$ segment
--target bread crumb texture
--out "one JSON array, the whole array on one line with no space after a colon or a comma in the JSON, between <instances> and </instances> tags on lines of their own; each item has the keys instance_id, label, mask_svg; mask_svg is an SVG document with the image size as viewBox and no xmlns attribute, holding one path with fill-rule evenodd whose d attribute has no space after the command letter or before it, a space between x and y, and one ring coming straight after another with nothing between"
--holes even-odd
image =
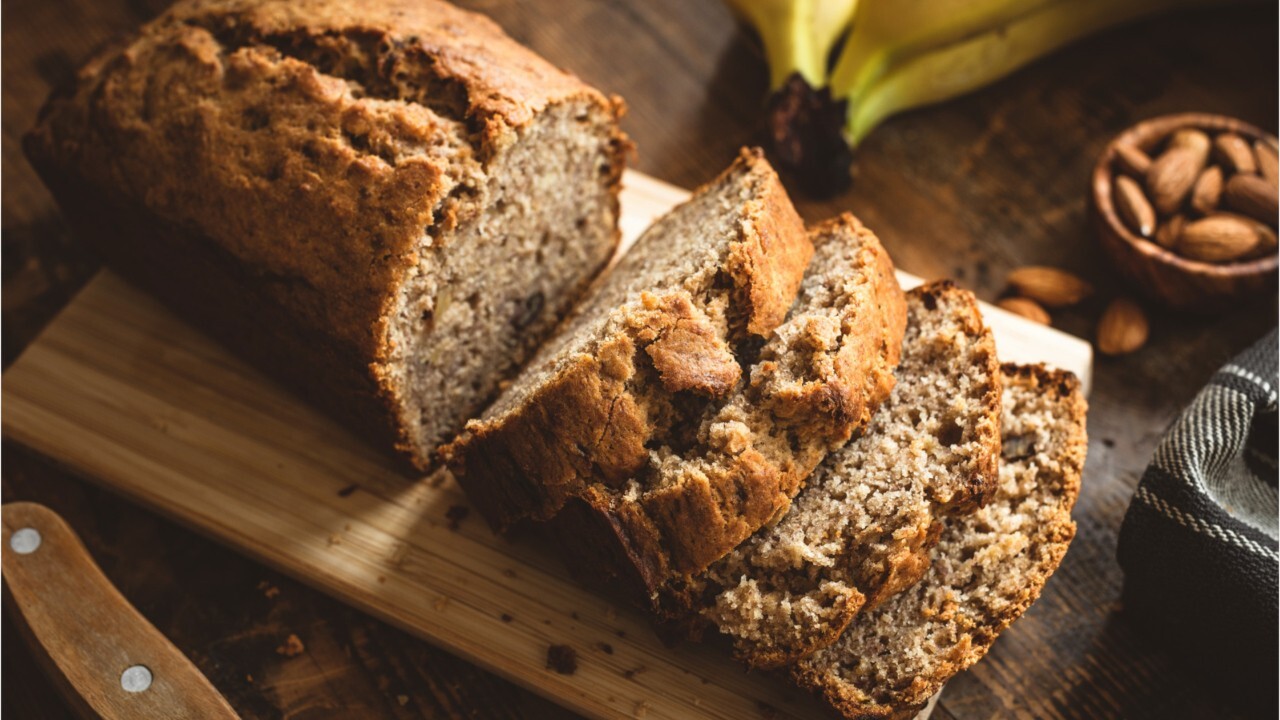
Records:
<instances>
[{"instance_id":1,"label":"bread crumb texture","mask_svg":"<svg viewBox=\"0 0 1280 720\"><path fill-rule=\"evenodd\" d=\"M782 511L818 462L866 421L891 388L905 321L905 304L888 258L876 238L852 217L843 217L807 234L772 169L757 151L745 151L727 171L651 227L506 392L446 453L457 476L483 514L499 529L527 520L543 522L561 539L571 564L595 583L622 584L648 598L666 582L703 569Z\"/></svg>"},{"instance_id":2,"label":"bread crumb texture","mask_svg":"<svg viewBox=\"0 0 1280 720\"><path fill-rule=\"evenodd\" d=\"M913 584L928 566L928 553L938 536L942 516L971 511L994 490L999 449L1000 376L993 339L984 325L973 294L943 282L920 287L907 294L908 321L894 389L861 435L823 461L780 522L757 533L710 568L700 580L702 595L714 598L703 612L721 631L733 636L739 657L755 667L789 664L834 641L858 612Z\"/></svg>"},{"instance_id":3,"label":"bread crumb texture","mask_svg":"<svg viewBox=\"0 0 1280 720\"><path fill-rule=\"evenodd\" d=\"M792 676L799 685L815 692L840 714L852 718L911 718L946 681L981 658L999 635L1032 604L1064 555L1077 527L1069 515L1079 490L1086 449L1085 424L1086 405L1074 375L1037 366L1005 366L1002 416L1003 450L998 483L992 501L971 515L948 520L933 553L931 566L919 583L854 620L835 644L817 652L793 668Z\"/></svg>"}]
</instances>

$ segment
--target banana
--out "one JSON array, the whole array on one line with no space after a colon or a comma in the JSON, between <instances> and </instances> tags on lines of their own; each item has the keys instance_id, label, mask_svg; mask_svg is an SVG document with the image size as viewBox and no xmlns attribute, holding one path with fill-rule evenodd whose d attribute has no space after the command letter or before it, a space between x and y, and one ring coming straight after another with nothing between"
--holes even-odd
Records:
<instances>
[{"instance_id":1,"label":"banana","mask_svg":"<svg viewBox=\"0 0 1280 720\"><path fill-rule=\"evenodd\" d=\"M860 11L845 49L832 76L832 96L846 103L845 139L853 148L884 119L900 111L946 100L992 83L1035 60L1095 32L1170 10L1209 4L1213 0L1004 0L1004 2L978 2L966 19L974 24L947 26L935 20L908 31L905 26L908 18L897 17L894 24L880 22L878 32L910 32L910 39L877 37L862 40L871 50L858 50L858 30L865 16ZM928 7L940 12L950 9L959 0L910 0L915 12ZM905 3L864 1L863 11L873 18L888 5L900 10ZM939 38L950 38L941 45L931 45ZM930 12L917 15L923 22Z\"/></svg>"},{"instance_id":2,"label":"banana","mask_svg":"<svg viewBox=\"0 0 1280 720\"><path fill-rule=\"evenodd\" d=\"M1031 62L1087 35L1165 11L1210 4L1215 0L724 0L736 14L757 30L770 68L769 129L778 162L798 172L798 179L817 195L839 190L848 183L852 149L883 120L900 111L942 101L992 83ZM829 73L828 57L848 26L843 49Z\"/></svg>"},{"instance_id":3,"label":"banana","mask_svg":"<svg viewBox=\"0 0 1280 720\"><path fill-rule=\"evenodd\" d=\"M1039 9L1055 0L866 0L859 9L843 50L831 74L832 93L836 100L858 96L892 67L908 59L957 42Z\"/></svg>"},{"instance_id":4,"label":"banana","mask_svg":"<svg viewBox=\"0 0 1280 720\"><path fill-rule=\"evenodd\" d=\"M773 92L782 88L793 74L798 74L812 89L826 86L828 57L831 50L849 24L859 0L724 0L732 11L755 29L761 38L770 72L770 87Z\"/></svg>"}]
</instances>

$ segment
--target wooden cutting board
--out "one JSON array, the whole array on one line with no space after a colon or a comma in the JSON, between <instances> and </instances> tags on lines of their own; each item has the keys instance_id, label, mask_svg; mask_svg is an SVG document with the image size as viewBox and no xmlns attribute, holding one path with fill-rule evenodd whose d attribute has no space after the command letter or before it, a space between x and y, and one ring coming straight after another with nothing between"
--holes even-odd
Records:
<instances>
[{"instance_id":1,"label":"wooden cutting board","mask_svg":"<svg viewBox=\"0 0 1280 720\"><path fill-rule=\"evenodd\" d=\"M547 548L497 539L478 516L467 513L463 493L446 477L406 478L389 461L168 313L160 304L106 271L99 274L6 372L3 379L3 433L75 469L88 478L581 713L593 717L688 718L822 717L815 705L773 677L746 673L717 646L666 648L652 635L642 617L577 587ZM1050 362L1088 379L1091 357L1089 344L990 307L985 309L1003 359ZM626 175L622 223L626 242L688 193L637 173ZM547 667L549 647L566 644L576 652L577 669L568 675ZM919 282L904 273L904 285Z\"/></svg>"}]
</instances>

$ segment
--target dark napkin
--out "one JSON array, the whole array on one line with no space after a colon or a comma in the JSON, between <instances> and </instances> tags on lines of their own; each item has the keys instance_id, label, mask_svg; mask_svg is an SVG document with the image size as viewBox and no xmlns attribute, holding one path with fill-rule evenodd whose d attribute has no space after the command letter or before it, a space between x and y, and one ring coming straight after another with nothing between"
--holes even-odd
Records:
<instances>
[{"instance_id":1,"label":"dark napkin","mask_svg":"<svg viewBox=\"0 0 1280 720\"><path fill-rule=\"evenodd\" d=\"M1120 530L1118 559L1125 572L1124 614L1157 635L1246 706L1276 716L1278 623L1277 580L1280 569L1277 482L1277 389L1280 385L1276 330L1220 369L1163 437L1138 486Z\"/></svg>"}]
</instances>

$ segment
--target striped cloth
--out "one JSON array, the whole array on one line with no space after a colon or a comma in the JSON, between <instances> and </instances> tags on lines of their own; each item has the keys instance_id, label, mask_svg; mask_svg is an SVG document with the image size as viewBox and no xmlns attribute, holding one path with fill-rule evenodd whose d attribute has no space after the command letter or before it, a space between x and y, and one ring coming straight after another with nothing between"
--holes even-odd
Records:
<instances>
[{"instance_id":1,"label":"striped cloth","mask_svg":"<svg viewBox=\"0 0 1280 720\"><path fill-rule=\"evenodd\" d=\"M1280 509L1277 490L1277 389L1280 385L1277 335L1274 331L1219 370L1164 436L1138 486L1120 530L1118 559L1125 572L1124 609L1126 616L1155 632L1222 683L1248 707L1276 718L1278 612L1277 581L1280 570Z\"/></svg>"}]
</instances>

